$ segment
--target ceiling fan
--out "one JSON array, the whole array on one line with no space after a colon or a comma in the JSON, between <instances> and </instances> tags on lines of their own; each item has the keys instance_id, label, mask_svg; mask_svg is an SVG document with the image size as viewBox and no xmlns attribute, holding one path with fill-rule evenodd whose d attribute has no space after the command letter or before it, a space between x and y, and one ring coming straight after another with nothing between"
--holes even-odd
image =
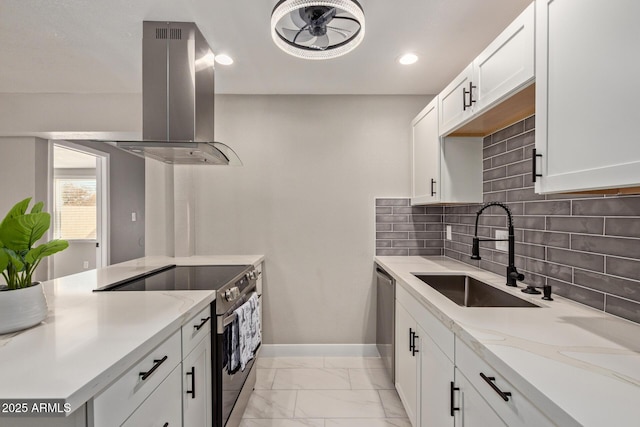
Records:
<instances>
[{"instance_id":1,"label":"ceiling fan","mask_svg":"<svg viewBox=\"0 0 640 427\"><path fill-rule=\"evenodd\" d=\"M334 58L345 54L359 45L364 36L364 13L359 3L355 0L281 0L276 5L272 13L271 23L273 40L281 49L290 54L305 59L325 59Z\"/></svg>"}]
</instances>

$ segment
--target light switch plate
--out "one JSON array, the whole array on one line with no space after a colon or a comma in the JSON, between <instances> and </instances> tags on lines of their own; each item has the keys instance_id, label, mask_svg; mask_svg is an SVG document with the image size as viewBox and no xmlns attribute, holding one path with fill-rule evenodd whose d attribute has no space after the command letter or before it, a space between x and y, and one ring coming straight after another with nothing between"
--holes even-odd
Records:
<instances>
[{"instance_id":1,"label":"light switch plate","mask_svg":"<svg viewBox=\"0 0 640 427\"><path fill-rule=\"evenodd\" d=\"M452 226L450 225L446 225L446 239L448 240L452 240Z\"/></svg>"},{"instance_id":2,"label":"light switch plate","mask_svg":"<svg viewBox=\"0 0 640 427\"><path fill-rule=\"evenodd\" d=\"M498 242L495 242L495 246L496 250L498 250L506 252L508 251L508 241L502 241ZM495 238L498 239L508 239L508 231L506 230L496 230L495 233Z\"/></svg>"}]
</instances>

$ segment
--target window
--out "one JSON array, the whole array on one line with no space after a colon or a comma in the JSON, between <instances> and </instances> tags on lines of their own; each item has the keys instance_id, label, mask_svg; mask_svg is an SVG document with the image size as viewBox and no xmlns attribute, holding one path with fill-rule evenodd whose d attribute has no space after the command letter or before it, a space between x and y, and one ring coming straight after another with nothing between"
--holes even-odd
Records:
<instances>
[{"instance_id":1,"label":"window","mask_svg":"<svg viewBox=\"0 0 640 427\"><path fill-rule=\"evenodd\" d=\"M55 178L54 237L58 238L72 240L95 240L97 235L96 231L97 227L96 214L96 179L92 177L88 178Z\"/></svg>"}]
</instances>

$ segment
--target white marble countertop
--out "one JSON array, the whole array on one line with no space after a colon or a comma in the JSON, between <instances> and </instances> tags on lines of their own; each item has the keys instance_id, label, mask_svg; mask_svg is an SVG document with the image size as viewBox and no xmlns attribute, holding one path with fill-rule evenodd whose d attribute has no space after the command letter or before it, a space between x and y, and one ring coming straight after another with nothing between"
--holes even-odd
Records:
<instances>
[{"instance_id":1,"label":"white marble countertop","mask_svg":"<svg viewBox=\"0 0 640 427\"><path fill-rule=\"evenodd\" d=\"M27 330L0 336L0 399L61 399L70 404L73 412L107 386L133 364L166 339L184 323L203 309L215 299L215 291L117 292L91 292L95 289L168 265L222 265L257 264L263 261L263 255L249 256L198 256L185 258L149 257L134 260L49 281L43 283L50 313L44 322Z\"/></svg>"},{"instance_id":2,"label":"white marble countertop","mask_svg":"<svg viewBox=\"0 0 640 427\"><path fill-rule=\"evenodd\" d=\"M616 317L554 295L554 301L542 301L539 295L529 296L506 286L504 277L444 257L376 257L375 261L391 274L400 286L406 289L486 361L514 381L514 385L559 426L634 426L640 424L640 325ZM471 308L459 306L412 275L412 273L438 273L451 273L462 272L536 304L543 308Z\"/></svg>"}]
</instances>

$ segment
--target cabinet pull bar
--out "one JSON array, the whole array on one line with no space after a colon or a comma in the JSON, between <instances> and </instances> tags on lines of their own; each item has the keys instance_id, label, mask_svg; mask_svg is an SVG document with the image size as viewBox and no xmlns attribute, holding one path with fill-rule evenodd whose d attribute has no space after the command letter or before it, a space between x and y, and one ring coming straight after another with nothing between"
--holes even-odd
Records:
<instances>
[{"instance_id":1,"label":"cabinet pull bar","mask_svg":"<svg viewBox=\"0 0 640 427\"><path fill-rule=\"evenodd\" d=\"M469 85L469 101L470 99L469 107L471 107L476 101L477 100L473 99L473 89L475 89L478 87L474 86L472 82L470 82Z\"/></svg>"},{"instance_id":2,"label":"cabinet pull bar","mask_svg":"<svg viewBox=\"0 0 640 427\"><path fill-rule=\"evenodd\" d=\"M195 387L195 367L192 367L190 371L185 374L191 376L191 390L187 390L185 394L191 394L191 398L194 399L196 398Z\"/></svg>"},{"instance_id":3,"label":"cabinet pull bar","mask_svg":"<svg viewBox=\"0 0 640 427\"><path fill-rule=\"evenodd\" d=\"M487 382L498 395L505 401L509 401L509 396L511 396L511 392L505 392L501 390L497 386L495 383L495 377L487 377L484 373L480 373L480 375L485 382Z\"/></svg>"},{"instance_id":4,"label":"cabinet pull bar","mask_svg":"<svg viewBox=\"0 0 640 427\"><path fill-rule=\"evenodd\" d=\"M466 97L467 93L467 91L464 87L463 89L463 111L466 111L467 105Z\"/></svg>"},{"instance_id":5,"label":"cabinet pull bar","mask_svg":"<svg viewBox=\"0 0 640 427\"><path fill-rule=\"evenodd\" d=\"M466 109L472 107L475 102L477 101L473 99L473 89L475 89L478 87L474 86L472 82L469 82L469 90L467 90L463 88L463 111L466 111ZM467 105L466 99L466 95L469 95L469 102Z\"/></svg>"},{"instance_id":6,"label":"cabinet pull bar","mask_svg":"<svg viewBox=\"0 0 640 427\"><path fill-rule=\"evenodd\" d=\"M537 159L538 157L542 157L542 154L537 153L535 147L532 151L532 182L536 183L536 178L538 177L542 177L542 174L537 173Z\"/></svg>"},{"instance_id":7,"label":"cabinet pull bar","mask_svg":"<svg viewBox=\"0 0 640 427\"><path fill-rule=\"evenodd\" d=\"M416 347L416 345L415 340L420 337L414 332L413 335L413 343L412 356L414 356L415 358L416 353L420 352L419 351Z\"/></svg>"},{"instance_id":8,"label":"cabinet pull bar","mask_svg":"<svg viewBox=\"0 0 640 427\"><path fill-rule=\"evenodd\" d=\"M436 192L434 187L436 183L436 182L432 177L431 182L431 195L432 197L436 195Z\"/></svg>"},{"instance_id":9,"label":"cabinet pull bar","mask_svg":"<svg viewBox=\"0 0 640 427\"><path fill-rule=\"evenodd\" d=\"M148 371L139 373L141 380L145 380L149 377L156 371L159 366L167 360L168 356L165 355L162 359L155 359L153 360L154 364L152 368Z\"/></svg>"},{"instance_id":10,"label":"cabinet pull bar","mask_svg":"<svg viewBox=\"0 0 640 427\"><path fill-rule=\"evenodd\" d=\"M453 418L455 411L460 411L460 408L454 406L454 392L460 390L459 388L454 386L454 382L450 382L450 414Z\"/></svg>"},{"instance_id":11,"label":"cabinet pull bar","mask_svg":"<svg viewBox=\"0 0 640 427\"><path fill-rule=\"evenodd\" d=\"M414 333L412 330L412 328L410 328L409 331L409 352L411 352L413 351L414 343L413 337Z\"/></svg>"},{"instance_id":12,"label":"cabinet pull bar","mask_svg":"<svg viewBox=\"0 0 640 427\"><path fill-rule=\"evenodd\" d=\"M210 316L206 318L201 318L201 323L198 325L194 325L195 330L197 331L201 329L210 319L211 318Z\"/></svg>"}]
</instances>

